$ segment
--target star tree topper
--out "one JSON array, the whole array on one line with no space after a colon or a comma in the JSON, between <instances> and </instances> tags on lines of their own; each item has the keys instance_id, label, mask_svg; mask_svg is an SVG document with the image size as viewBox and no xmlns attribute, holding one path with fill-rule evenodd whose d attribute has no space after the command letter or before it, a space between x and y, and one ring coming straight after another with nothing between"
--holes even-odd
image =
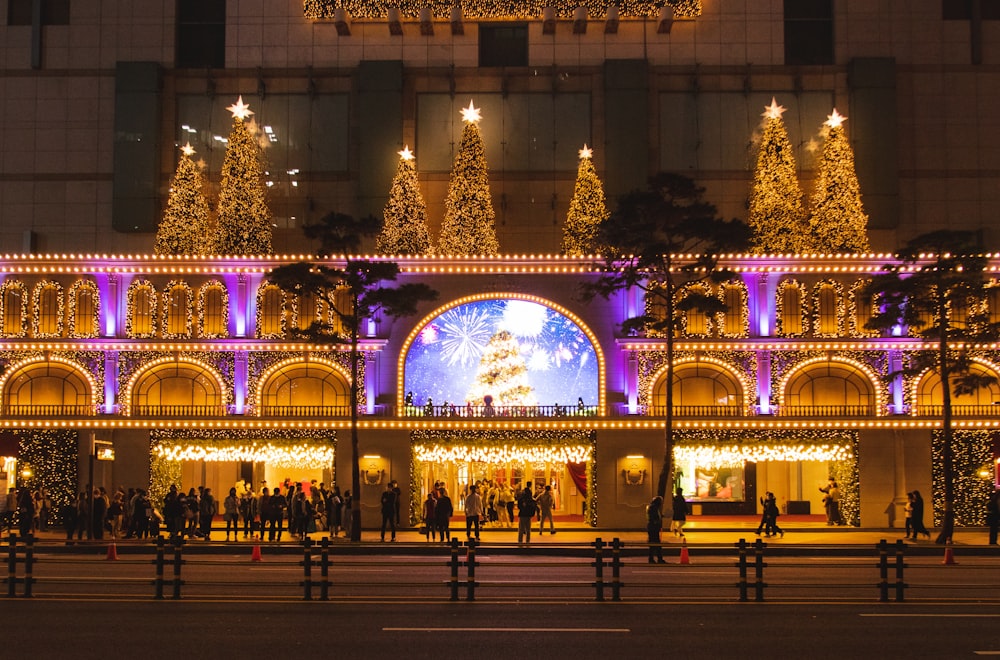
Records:
<instances>
[{"instance_id":1,"label":"star tree topper","mask_svg":"<svg viewBox=\"0 0 1000 660\"><path fill-rule=\"evenodd\" d=\"M226 108L233 114L234 118L237 118L244 121L249 116L255 114L249 109L249 105L244 103L240 94L236 103Z\"/></svg>"},{"instance_id":2,"label":"star tree topper","mask_svg":"<svg viewBox=\"0 0 1000 660\"><path fill-rule=\"evenodd\" d=\"M189 142L181 148L183 155L190 157L195 153L195 149L191 146Z\"/></svg>"},{"instance_id":3,"label":"star tree topper","mask_svg":"<svg viewBox=\"0 0 1000 660\"><path fill-rule=\"evenodd\" d=\"M398 152L397 152L401 159L405 161L409 161L414 159L414 153L409 149L408 145L404 145L404 149Z\"/></svg>"},{"instance_id":4,"label":"star tree topper","mask_svg":"<svg viewBox=\"0 0 1000 660\"><path fill-rule=\"evenodd\" d=\"M831 115L828 115L827 121L825 123L828 127L833 128L840 127L847 118L847 117L842 115L834 108Z\"/></svg>"},{"instance_id":5,"label":"star tree topper","mask_svg":"<svg viewBox=\"0 0 1000 660\"><path fill-rule=\"evenodd\" d=\"M582 149L578 153L580 159L590 159L594 151L585 143Z\"/></svg>"},{"instance_id":6,"label":"star tree topper","mask_svg":"<svg viewBox=\"0 0 1000 660\"><path fill-rule=\"evenodd\" d=\"M786 110L786 108L777 104L776 100L773 96L771 106L765 106L765 111L762 116L769 119L780 119L782 115Z\"/></svg>"},{"instance_id":7,"label":"star tree topper","mask_svg":"<svg viewBox=\"0 0 1000 660\"><path fill-rule=\"evenodd\" d=\"M481 119L481 109L474 107L472 99L468 108L463 108L461 111L463 121L470 123L478 123Z\"/></svg>"}]
</instances>

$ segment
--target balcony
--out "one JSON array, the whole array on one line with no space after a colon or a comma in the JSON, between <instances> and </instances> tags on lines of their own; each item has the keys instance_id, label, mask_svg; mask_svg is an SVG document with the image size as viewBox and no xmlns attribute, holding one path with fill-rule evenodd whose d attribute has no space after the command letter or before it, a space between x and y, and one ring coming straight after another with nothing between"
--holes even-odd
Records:
<instances>
[{"instance_id":1,"label":"balcony","mask_svg":"<svg viewBox=\"0 0 1000 660\"><path fill-rule=\"evenodd\" d=\"M876 407L871 405L824 405L792 406L787 405L776 408L775 416L786 417L817 418L872 417L876 416Z\"/></svg>"},{"instance_id":2,"label":"balcony","mask_svg":"<svg viewBox=\"0 0 1000 660\"><path fill-rule=\"evenodd\" d=\"M128 408L128 416L135 418L156 418L189 419L218 418L226 416L229 412L228 406L224 405L133 405Z\"/></svg>"},{"instance_id":3,"label":"balcony","mask_svg":"<svg viewBox=\"0 0 1000 660\"><path fill-rule=\"evenodd\" d=\"M1000 417L1000 403L996 403L985 405L951 405L952 417ZM920 405L912 407L912 415L918 417L941 418L944 413L944 406L940 405Z\"/></svg>"},{"instance_id":4,"label":"balcony","mask_svg":"<svg viewBox=\"0 0 1000 660\"><path fill-rule=\"evenodd\" d=\"M580 417L598 417L598 407L585 405L567 406L556 404L539 406L499 406L447 405L403 406L402 411L404 417L477 418L557 418Z\"/></svg>"},{"instance_id":5,"label":"balcony","mask_svg":"<svg viewBox=\"0 0 1000 660\"><path fill-rule=\"evenodd\" d=\"M5 405L0 408L0 413L3 417L28 419L37 418L47 418L51 419L66 418L78 418L95 417L101 413L101 406L94 404L44 404L42 405Z\"/></svg>"}]
</instances>

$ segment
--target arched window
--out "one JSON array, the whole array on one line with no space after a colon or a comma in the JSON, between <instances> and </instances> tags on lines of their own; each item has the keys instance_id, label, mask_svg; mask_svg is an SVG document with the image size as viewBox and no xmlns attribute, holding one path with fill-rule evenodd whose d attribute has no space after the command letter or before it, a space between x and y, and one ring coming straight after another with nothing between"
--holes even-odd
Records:
<instances>
[{"instance_id":1,"label":"arched window","mask_svg":"<svg viewBox=\"0 0 1000 660\"><path fill-rule=\"evenodd\" d=\"M843 299L841 287L839 283L827 280L818 283L814 290L814 307L816 314L814 322L814 334L818 337L838 337L842 335Z\"/></svg>"},{"instance_id":2,"label":"arched window","mask_svg":"<svg viewBox=\"0 0 1000 660\"><path fill-rule=\"evenodd\" d=\"M217 281L210 281L200 287L198 297L199 335L204 338L221 338L228 336L228 294L224 285Z\"/></svg>"},{"instance_id":3,"label":"arched window","mask_svg":"<svg viewBox=\"0 0 1000 660\"><path fill-rule=\"evenodd\" d=\"M833 361L821 361L803 367L789 378L786 384L784 402L780 412L784 415L861 416L877 415L877 400L875 388L868 376L854 365Z\"/></svg>"},{"instance_id":4,"label":"arched window","mask_svg":"<svg viewBox=\"0 0 1000 660\"><path fill-rule=\"evenodd\" d=\"M866 323L878 312L873 295L866 293L865 289L872 282L866 278L855 282L852 286L850 292L850 305L851 335L857 337L866 337L875 336L877 332L865 328Z\"/></svg>"},{"instance_id":5,"label":"arched window","mask_svg":"<svg viewBox=\"0 0 1000 660\"><path fill-rule=\"evenodd\" d=\"M949 321L953 327L963 330L967 329L971 308L969 299L958 295L954 295L949 299L948 311Z\"/></svg>"},{"instance_id":6,"label":"arched window","mask_svg":"<svg viewBox=\"0 0 1000 660\"><path fill-rule=\"evenodd\" d=\"M68 365L58 362L45 361L27 364L10 375L3 392L4 414L10 415L47 414L72 414L79 415L92 414L92 392L89 382L79 371Z\"/></svg>"},{"instance_id":7,"label":"arched window","mask_svg":"<svg viewBox=\"0 0 1000 660\"><path fill-rule=\"evenodd\" d=\"M63 329L63 290L59 283L52 281L41 281L36 284L33 291L33 335L37 338L46 338L61 337Z\"/></svg>"},{"instance_id":8,"label":"arched window","mask_svg":"<svg viewBox=\"0 0 1000 660\"><path fill-rule=\"evenodd\" d=\"M77 338L97 337L100 333L99 328L100 303L99 294L96 284L90 280L83 279L75 281L69 291L69 306L67 314L69 329L69 336Z\"/></svg>"},{"instance_id":9,"label":"arched window","mask_svg":"<svg viewBox=\"0 0 1000 660\"><path fill-rule=\"evenodd\" d=\"M952 414L958 416L971 416L1000 415L1000 381L995 381L970 393L956 394L952 391L951 402ZM916 388L913 413L917 415L938 417L943 413L943 387L939 374L928 370L921 378ZM977 362L971 362L969 370L971 374L996 377L998 375L992 368Z\"/></svg>"},{"instance_id":10,"label":"arched window","mask_svg":"<svg viewBox=\"0 0 1000 660\"><path fill-rule=\"evenodd\" d=\"M806 327L805 320L806 309L805 296L805 288L803 284L793 279L781 281L778 287L777 294L777 332L779 336L794 337L803 335Z\"/></svg>"},{"instance_id":11,"label":"arched window","mask_svg":"<svg viewBox=\"0 0 1000 660\"><path fill-rule=\"evenodd\" d=\"M163 338L190 338L192 334L192 292L189 286L183 282L169 282L163 292Z\"/></svg>"},{"instance_id":12,"label":"arched window","mask_svg":"<svg viewBox=\"0 0 1000 660\"><path fill-rule=\"evenodd\" d=\"M710 336L712 329L712 324L710 316L700 309L690 309L683 312L680 318L684 336L705 337ZM710 296L710 291L704 284L689 284L677 292L676 301L679 303L692 295L703 296Z\"/></svg>"},{"instance_id":13,"label":"arched window","mask_svg":"<svg viewBox=\"0 0 1000 660\"><path fill-rule=\"evenodd\" d=\"M988 322L992 324L1000 323L1000 284L995 279L986 290L986 301L988 316Z\"/></svg>"},{"instance_id":14,"label":"arched window","mask_svg":"<svg viewBox=\"0 0 1000 660\"><path fill-rule=\"evenodd\" d=\"M695 361L676 365L674 369L673 402L675 414L687 416L736 416L742 414L744 405L743 389L738 379L723 367L710 362ZM665 378L661 378L656 384L653 390L651 400L653 408L650 412L658 416L665 414L666 400Z\"/></svg>"},{"instance_id":15,"label":"arched window","mask_svg":"<svg viewBox=\"0 0 1000 660\"><path fill-rule=\"evenodd\" d=\"M21 282L14 280L6 280L0 287L0 312L3 324L3 337L10 338L24 337L27 332L27 304L25 287Z\"/></svg>"},{"instance_id":16,"label":"arched window","mask_svg":"<svg viewBox=\"0 0 1000 660\"><path fill-rule=\"evenodd\" d=\"M154 338L156 333L157 301L156 292L152 284L145 280L134 280L128 290L128 311L126 327L126 334L132 338Z\"/></svg>"},{"instance_id":17,"label":"arched window","mask_svg":"<svg viewBox=\"0 0 1000 660\"><path fill-rule=\"evenodd\" d=\"M746 285L741 281L725 282L720 289L720 296L727 309L717 320L722 336L735 338L749 336L749 315Z\"/></svg>"},{"instance_id":18,"label":"arched window","mask_svg":"<svg viewBox=\"0 0 1000 660\"><path fill-rule=\"evenodd\" d=\"M131 393L131 414L139 416L175 415L218 416L225 414L225 399L217 380L207 369L200 365L183 362L169 362L152 367L137 378Z\"/></svg>"},{"instance_id":19,"label":"arched window","mask_svg":"<svg viewBox=\"0 0 1000 660\"><path fill-rule=\"evenodd\" d=\"M320 309L317 298L311 294L296 295L294 313L295 327L300 330L306 330L315 322L321 320Z\"/></svg>"},{"instance_id":20,"label":"arched window","mask_svg":"<svg viewBox=\"0 0 1000 660\"><path fill-rule=\"evenodd\" d=\"M284 338L286 331L285 308L285 295L281 288L273 284L265 284L258 289L257 303L257 338Z\"/></svg>"},{"instance_id":21,"label":"arched window","mask_svg":"<svg viewBox=\"0 0 1000 660\"><path fill-rule=\"evenodd\" d=\"M341 372L326 364L314 362L287 365L268 378L261 388L259 414L263 416L302 415L318 416L329 415L349 415L350 387L346 378Z\"/></svg>"},{"instance_id":22,"label":"arched window","mask_svg":"<svg viewBox=\"0 0 1000 660\"><path fill-rule=\"evenodd\" d=\"M336 309L343 314L354 315L353 299L349 288L345 287L341 287L333 292L333 299ZM349 329L344 326L340 316L333 309L329 309L329 322L332 331L343 336L349 334Z\"/></svg>"}]
</instances>

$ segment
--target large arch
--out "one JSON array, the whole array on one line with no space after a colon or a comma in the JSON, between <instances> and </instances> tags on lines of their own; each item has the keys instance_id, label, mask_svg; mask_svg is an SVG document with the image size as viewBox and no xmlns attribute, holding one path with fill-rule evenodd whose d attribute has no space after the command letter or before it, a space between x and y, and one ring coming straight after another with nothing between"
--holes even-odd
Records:
<instances>
[{"instance_id":1,"label":"large arch","mask_svg":"<svg viewBox=\"0 0 1000 660\"><path fill-rule=\"evenodd\" d=\"M746 409L746 397L751 388L739 371L719 360L701 357L674 361L673 405L679 414L716 415L742 415ZM659 416L665 414L666 402L666 364L652 377L648 398L652 414Z\"/></svg>"},{"instance_id":2,"label":"large arch","mask_svg":"<svg viewBox=\"0 0 1000 660\"><path fill-rule=\"evenodd\" d=\"M843 358L830 358L824 357L805 361L788 372L780 385L781 398L779 405L779 413L788 415L807 414L861 416L882 415L883 393L876 375L868 366L856 361Z\"/></svg>"},{"instance_id":3,"label":"large arch","mask_svg":"<svg viewBox=\"0 0 1000 660\"><path fill-rule=\"evenodd\" d=\"M48 413L53 414L90 414L95 412L95 394L98 390L92 376L83 366L71 361L56 357L38 357L26 359L12 365L0 381L0 392L2 392L3 414L7 415Z\"/></svg>"},{"instance_id":4,"label":"large arch","mask_svg":"<svg viewBox=\"0 0 1000 660\"><path fill-rule=\"evenodd\" d=\"M135 373L126 386L121 400L125 405L127 415L185 415L220 416L225 414L228 390L221 376L213 367L198 361L186 359L163 358L150 363Z\"/></svg>"},{"instance_id":5,"label":"large arch","mask_svg":"<svg viewBox=\"0 0 1000 660\"><path fill-rule=\"evenodd\" d=\"M409 392L415 391L416 403L422 405L431 397L438 406L446 401L462 405L472 389L484 350L499 337L508 340L515 353L512 359L519 360L518 371L535 394L539 405L556 412L581 399L583 406L570 405L575 410L582 410L589 414L604 414L606 370L605 358L595 334L579 317L563 307L540 297L516 293L491 293L462 297L436 309L418 322L402 344L397 371L397 407L405 410Z\"/></svg>"},{"instance_id":6,"label":"large arch","mask_svg":"<svg viewBox=\"0 0 1000 660\"><path fill-rule=\"evenodd\" d=\"M911 393L911 410L913 415L940 415L943 402L943 387L940 377L936 371L929 369L923 372L914 381ZM951 401L953 415L991 415L1000 414L1000 380L967 394L955 395L953 391ZM970 372L978 375L1000 377L1000 367L986 360L979 358L971 358Z\"/></svg>"},{"instance_id":7,"label":"large arch","mask_svg":"<svg viewBox=\"0 0 1000 660\"><path fill-rule=\"evenodd\" d=\"M301 415L347 415L350 411L350 376L342 367L329 360L314 358L305 359L293 358L274 365L263 374L259 381L256 394L256 404L258 415L264 416Z\"/></svg>"}]
</instances>

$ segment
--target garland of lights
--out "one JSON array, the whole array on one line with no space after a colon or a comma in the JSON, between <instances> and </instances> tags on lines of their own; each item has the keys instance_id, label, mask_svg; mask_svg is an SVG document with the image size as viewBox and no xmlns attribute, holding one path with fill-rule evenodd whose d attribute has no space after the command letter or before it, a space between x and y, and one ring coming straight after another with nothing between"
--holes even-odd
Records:
<instances>
[{"instance_id":1,"label":"garland of lights","mask_svg":"<svg viewBox=\"0 0 1000 660\"><path fill-rule=\"evenodd\" d=\"M89 385L90 389L89 396L92 403L99 404L103 402L104 390L96 385L103 377L103 360L98 352L85 352L65 354L52 354L48 355L42 352L12 352L5 355L8 359L6 366L0 378L0 392L5 392L7 384L12 377L30 376L31 370L37 366L47 369L50 363L57 363L70 369L82 377ZM80 360L91 357L90 364L85 366ZM4 403L8 402L5 396Z\"/></svg>"},{"instance_id":2,"label":"garland of lights","mask_svg":"<svg viewBox=\"0 0 1000 660\"><path fill-rule=\"evenodd\" d=\"M229 298L228 291L222 283L216 280L212 280L205 283L199 288L197 296L197 315L199 320L198 329L200 338L228 338L229 310ZM222 329L218 332L207 332L208 320L206 313L206 301L210 293L219 291L219 311L220 317L217 325Z\"/></svg>"},{"instance_id":3,"label":"garland of lights","mask_svg":"<svg viewBox=\"0 0 1000 660\"><path fill-rule=\"evenodd\" d=\"M829 463L830 475L836 479L840 488L840 511L848 525L856 526L860 525L860 497L858 463L858 432L817 429L787 431L783 430L750 430L738 431L705 429L701 430L675 430L674 464L682 457L703 455L710 460L725 460L727 465L735 465L739 456L749 460L824 460Z\"/></svg>"},{"instance_id":4,"label":"garland of lights","mask_svg":"<svg viewBox=\"0 0 1000 660\"><path fill-rule=\"evenodd\" d=\"M734 333L727 328L726 319L733 306L729 305L727 310L716 315L716 324L720 336L730 338L745 338L749 336L749 316L748 293L746 283L741 279L735 279L724 283L718 287L717 294L719 299L723 304L727 304L727 293L733 289L737 290L739 302L736 306L740 312L739 327Z\"/></svg>"},{"instance_id":5,"label":"garland of lights","mask_svg":"<svg viewBox=\"0 0 1000 660\"><path fill-rule=\"evenodd\" d=\"M287 332L287 321L285 317L286 301L286 295L284 291L275 284L266 283L258 288L256 296L256 317L255 321L256 335L258 339L277 339L284 338ZM275 295L280 296L279 313L279 330L265 333L262 329L264 310L264 304L266 297Z\"/></svg>"},{"instance_id":6,"label":"garland of lights","mask_svg":"<svg viewBox=\"0 0 1000 660\"><path fill-rule=\"evenodd\" d=\"M465 461L498 464L521 461L537 463L587 462L587 483L586 506L590 519L586 522L591 526L597 526L596 470L595 472L597 435L595 431L544 430L524 430L512 431L490 430L469 431L447 430L416 430L411 432L410 491L411 508L410 513L411 524L418 524L424 493L419 492L420 485L419 472L424 461L437 462Z\"/></svg>"},{"instance_id":7,"label":"garland of lights","mask_svg":"<svg viewBox=\"0 0 1000 660\"><path fill-rule=\"evenodd\" d=\"M952 436L955 526L980 526L986 524L986 502L994 490L995 471L996 467L993 451L997 431L989 429L977 430L954 430ZM934 526L943 525L945 480L943 465L944 432L936 429L932 434L932 493Z\"/></svg>"},{"instance_id":8,"label":"garland of lights","mask_svg":"<svg viewBox=\"0 0 1000 660\"><path fill-rule=\"evenodd\" d=\"M884 415L886 396L883 379L877 374L885 370L877 371L867 363L853 357L850 352L841 352L834 356L819 352L793 351L794 356L798 358L788 362L784 361L772 360L772 382L778 383L777 392L778 396L777 405L781 408L784 404L787 389L791 379L811 366L817 364L834 364L853 367L861 372L867 379L872 388L875 401L875 415ZM782 367L787 367L789 363L793 365L781 374L777 370ZM785 354L780 354L784 357L790 357ZM880 354L885 358L884 351ZM862 353L865 358L867 354Z\"/></svg>"},{"instance_id":9,"label":"garland of lights","mask_svg":"<svg viewBox=\"0 0 1000 660\"><path fill-rule=\"evenodd\" d=\"M933 367L928 367L908 380L904 391L909 393L909 398L911 414L916 416L920 414L920 394L921 386L930 378L935 377L939 378L937 369ZM977 366L987 375L997 376L1000 372L1000 365L995 360L995 353L993 361L983 357L975 356L969 358L973 368ZM943 404L939 403L925 403L922 405L934 405L939 406Z\"/></svg>"},{"instance_id":10,"label":"garland of lights","mask_svg":"<svg viewBox=\"0 0 1000 660\"><path fill-rule=\"evenodd\" d=\"M155 288L147 279L137 279L132 281L127 291L126 335L131 338L153 338L156 334L157 303L158 299ZM148 307L148 331L140 332L136 331L137 321L136 314L137 300L140 295L145 297Z\"/></svg>"},{"instance_id":11,"label":"garland of lights","mask_svg":"<svg viewBox=\"0 0 1000 660\"><path fill-rule=\"evenodd\" d=\"M155 429L150 432L150 497L154 505L160 505L172 484L181 487L182 461L256 461L291 469L328 469L335 475L336 430L264 429L243 430L236 438L233 431L226 429L198 430L175 430Z\"/></svg>"},{"instance_id":12,"label":"garland of lights","mask_svg":"<svg viewBox=\"0 0 1000 660\"><path fill-rule=\"evenodd\" d=\"M0 336L7 338L25 337L27 334L28 322L26 304L26 291L22 282L15 280L5 280L0 286L0 318L3 322L0 332ZM14 324L9 323L8 299L13 303L15 297L19 298L18 312L20 317ZM12 326L16 326L17 330L9 331Z\"/></svg>"},{"instance_id":13,"label":"garland of lights","mask_svg":"<svg viewBox=\"0 0 1000 660\"><path fill-rule=\"evenodd\" d=\"M18 484L32 491L45 487L53 504L50 513L50 521L56 524L61 524L61 510L64 505L76 503L76 491L78 483L78 452L77 431L68 429L21 429L13 431L19 437L18 469L21 474L18 478Z\"/></svg>"},{"instance_id":14,"label":"garland of lights","mask_svg":"<svg viewBox=\"0 0 1000 660\"><path fill-rule=\"evenodd\" d=\"M293 364L306 362L306 358L301 353L287 352L269 352L265 353L251 353L248 357L248 379L247 392L258 392L258 400L254 403L259 406L261 402L259 398L266 381L275 371L276 365L288 366ZM309 359L326 364L340 373L349 385L351 371L350 352L340 351L310 352ZM367 353L361 352L358 362L358 408L363 410L367 404L367 394L365 386L366 374Z\"/></svg>"},{"instance_id":15,"label":"garland of lights","mask_svg":"<svg viewBox=\"0 0 1000 660\"><path fill-rule=\"evenodd\" d=\"M32 294L32 333L35 338L46 338L63 337L63 317L62 312L64 305L64 293L60 283L49 280L41 280L34 286ZM54 317L56 328L47 330L42 327L41 320L46 317ZM54 303L47 294L50 290L55 292L55 299Z\"/></svg>"},{"instance_id":16,"label":"garland of lights","mask_svg":"<svg viewBox=\"0 0 1000 660\"><path fill-rule=\"evenodd\" d=\"M119 361L119 382L125 382L119 401L122 410L126 415L130 414L132 393L142 378L154 371L156 367L165 364L183 364L202 371L219 389L219 398L223 406L230 402L234 386L231 367L227 374L206 362L203 355L195 353L164 354L152 351L131 351L121 353ZM217 360L222 359L229 364L233 362L232 352L221 356L214 356Z\"/></svg>"},{"instance_id":17,"label":"garland of lights","mask_svg":"<svg viewBox=\"0 0 1000 660\"><path fill-rule=\"evenodd\" d=\"M803 337L807 330L809 316L807 290L804 284L795 279L784 279L778 284L776 295L776 335L783 337ZM786 290L795 289L798 293L800 310L799 317L799 331L789 330L785 319L784 300Z\"/></svg>"},{"instance_id":18,"label":"garland of lights","mask_svg":"<svg viewBox=\"0 0 1000 660\"><path fill-rule=\"evenodd\" d=\"M91 338L99 336L101 301L98 288L95 282L89 279L78 279L69 288L68 301L69 336L75 338ZM77 322L77 309L81 300L85 295L90 297L92 313L89 322L89 328L79 328Z\"/></svg>"},{"instance_id":19,"label":"garland of lights","mask_svg":"<svg viewBox=\"0 0 1000 660\"><path fill-rule=\"evenodd\" d=\"M571 18L578 7L585 7L591 16L605 16L610 6L618 7L622 18L647 18L656 16L663 5L672 7L677 17L694 18L702 14L702 0L669 0L664 1L644 0L510 0L503 2L496 0L463 0L460 6L465 17L471 19L508 19L513 18L528 19L540 17L546 8L552 8L560 18ZM333 19L336 8L344 8L354 19L385 19L390 8L398 8L401 15L407 18L416 18L422 8L428 7L437 19L448 19L455 4L451 1L405 0L382 1L358 0L303 0L303 14L309 20Z\"/></svg>"},{"instance_id":20,"label":"garland of lights","mask_svg":"<svg viewBox=\"0 0 1000 660\"><path fill-rule=\"evenodd\" d=\"M676 319L679 323L680 334L685 337L710 338L713 334L715 318L696 309L685 312L678 310L678 304L692 293L707 296L712 294L710 286L702 282L689 282L677 288L674 294L674 306ZM689 330L689 323L692 314L699 316L704 320L704 332L693 332Z\"/></svg>"},{"instance_id":21,"label":"garland of lights","mask_svg":"<svg viewBox=\"0 0 1000 660\"><path fill-rule=\"evenodd\" d=\"M860 305L865 302L864 290L871 284L871 279L862 279L856 281L849 290L848 297L850 312L848 316L848 331L851 336L861 338L878 336L878 331L869 330L865 328L863 323L859 323L862 319L866 322L868 318L873 317L878 311L874 296L868 297L868 308L862 318L861 314Z\"/></svg>"},{"instance_id":22,"label":"garland of lights","mask_svg":"<svg viewBox=\"0 0 1000 660\"><path fill-rule=\"evenodd\" d=\"M302 364L325 366L338 376L343 379L345 387L349 390L351 378L349 369L328 358L322 357L316 354L309 354L307 362L306 357L299 355L294 356L273 364L257 378L257 382L255 390L255 405L260 415L264 409L265 388L271 381L271 377L281 372L287 367Z\"/></svg>"},{"instance_id":23,"label":"garland of lights","mask_svg":"<svg viewBox=\"0 0 1000 660\"><path fill-rule=\"evenodd\" d=\"M756 393L757 355L755 351L713 351L711 357L707 358L699 353L687 351L674 351L674 364L677 365L699 360L714 364L735 375L744 388L744 404L752 400ZM638 369L638 394L640 407L652 407L652 393L665 372L667 356L665 351L641 351L637 353Z\"/></svg>"},{"instance_id":24,"label":"garland of lights","mask_svg":"<svg viewBox=\"0 0 1000 660\"><path fill-rule=\"evenodd\" d=\"M679 352L673 361L675 372L675 380L683 380L676 376L678 367L692 364L703 365L713 365L726 374L735 377L741 389L740 398L744 403L740 407L741 415L747 413L747 401L753 398L757 386L747 375L747 371L743 369L737 369L727 362L713 356L695 355L685 355ZM647 407L652 408L656 392L661 386L665 388L665 380L667 365L665 356L662 365L654 372L648 376L642 384L647 385L649 389L640 395L640 400L646 402ZM750 357L755 357L752 353Z\"/></svg>"},{"instance_id":25,"label":"garland of lights","mask_svg":"<svg viewBox=\"0 0 1000 660\"><path fill-rule=\"evenodd\" d=\"M813 288L812 301L812 325L814 337L831 338L841 337L844 333L845 321L844 289L842 283L831 279L824 279L816 283ZM834 299L834 328L832 332L823 332L822 306L823 295L828 295L828 290L832 288Z\"/></svg>"},{"instance_id":26,"label":"garland of lights","mask_svg":"<svg viewBox=\"0 0 1000 660\"><path fill-rule=\"evenodd\" d=\"M193 299L193 293L190 286L182 280L172 280L167 283L163 293L162 338L169 339L191 338L193 327L191 312ZM180 331L172 331L170 310L174 306L182 303L184 310L184 329ZM182 302L177 300L178 295L183 298Z\"/></svg>"}]
</instances>

